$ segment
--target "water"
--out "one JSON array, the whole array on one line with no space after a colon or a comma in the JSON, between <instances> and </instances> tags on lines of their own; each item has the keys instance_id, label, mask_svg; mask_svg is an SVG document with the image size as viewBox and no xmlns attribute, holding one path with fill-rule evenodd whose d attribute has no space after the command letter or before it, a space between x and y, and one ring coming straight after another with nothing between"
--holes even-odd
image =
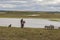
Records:
<instances>
[{"instance_id":1,"label":"water","mask_svg":"<svg viewBox=\"0 0 60 40\"><path fill-rule=\"evenodd\" d=\"M60 27L60 22L50 21L48 20L50 19L45 19L33 18L24 18L25 22L26 20L25 27L34 28L44 28L45 25L48 25L46 26L50 25L54 25L56 27L54 28ZM21 18L0 18L0 26L7 26L7 28L9 24L12 24L12 27L20 27L20 22Z\"/></svg>"}]
</instances>

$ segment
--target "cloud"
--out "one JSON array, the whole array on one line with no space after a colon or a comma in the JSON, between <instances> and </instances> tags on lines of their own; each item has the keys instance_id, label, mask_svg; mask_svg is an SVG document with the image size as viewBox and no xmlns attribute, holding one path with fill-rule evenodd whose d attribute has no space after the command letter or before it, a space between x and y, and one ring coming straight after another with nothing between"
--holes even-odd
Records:
<instances>
[{"instance_id":1,"label":"cloud","mask_svg":"<svg viewBox=\"0 0 60 40\"><path fill-rule=\"evenodd\" d=\"M55 4L59 4L60 2L60 0L37 0L36 2L42 5L46 5Z\"/></svg>"},{"instance_id":2,"label":"cloud","mask_svg":"<svg viewBox=\"0 0 60 40\"><path fill-rule=\"evenodd\" d=\"M55 11L56 10L60 10L59 7L60 9L60 0L0 0L0 9L15 10L35 10L39 11L44 10L51 10Z\"/></svg>"},{"instance_id":3,"label":"cloud","mask_svg":"<svg viewBox=\"0 0 60 40\"><path fill-rule=\"evenodd\" d=\"M9 1L11 2L20 3L18 2L23 3L27 3L27 1Z\"/></svg>"},{"instance_id":4,"label":"cloud","mask_svg":"<svg viewBox=\"0 0 60 40\"><path fill-rule=\"evenodd\" d=\"M10 4L0 4L0 8L12 8L16 7L16 5Z\"/></svg>"}]
</instances>

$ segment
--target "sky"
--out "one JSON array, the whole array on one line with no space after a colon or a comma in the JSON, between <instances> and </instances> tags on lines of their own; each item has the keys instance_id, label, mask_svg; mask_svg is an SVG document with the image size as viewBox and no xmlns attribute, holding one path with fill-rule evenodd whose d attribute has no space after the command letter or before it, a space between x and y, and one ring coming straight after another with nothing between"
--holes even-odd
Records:
<instances>
[{"instance_id":1,"label":"sky","mask_svg":"<svg viewBox=\"0 0 60 40\"><path fill-rule=\"evenodd\" d=\"M0 10L11 10L24 11L60 11L60 0L0 0Z\"/></svg>"}]
</instances>

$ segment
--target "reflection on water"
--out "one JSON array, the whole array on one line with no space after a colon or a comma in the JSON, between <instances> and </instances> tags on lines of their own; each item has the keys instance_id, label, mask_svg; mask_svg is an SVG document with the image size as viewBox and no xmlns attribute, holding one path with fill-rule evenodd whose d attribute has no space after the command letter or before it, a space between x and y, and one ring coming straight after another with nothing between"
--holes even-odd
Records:
<instances>
[{"instance_id":1,"label":"reflection on water","mask_svg":"<svg viewBox=\"0 0 60 40\"><path fill-rule=\"evenodd\" d=\"M46 25L54 25L55 27L59 27L60 26L60 22L50 21L48 19L44 19L32 18L24 18L25 22L26 20L25 27L27 27L38 28L42 28ZM0 26L9 26L7 25L12 24L13 27L20 27L20 22L21 18L0 18Z\"/></svg>"}]
</instances>

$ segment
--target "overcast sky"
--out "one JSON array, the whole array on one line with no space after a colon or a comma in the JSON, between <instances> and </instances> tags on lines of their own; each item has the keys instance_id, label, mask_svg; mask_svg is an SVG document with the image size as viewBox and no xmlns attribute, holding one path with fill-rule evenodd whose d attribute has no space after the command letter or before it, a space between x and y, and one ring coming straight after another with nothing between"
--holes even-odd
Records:
<instances>
[{"instance_id":1,"label":"overcast sky","mask_svg":"<svg viewBox=\"0 0 60 40\"><path fill-rule=\"evenodd\" d=\"M0 0L0 10L15 10L28 11L60 11L60 0Z\"/></svg>"}]
</instances>

